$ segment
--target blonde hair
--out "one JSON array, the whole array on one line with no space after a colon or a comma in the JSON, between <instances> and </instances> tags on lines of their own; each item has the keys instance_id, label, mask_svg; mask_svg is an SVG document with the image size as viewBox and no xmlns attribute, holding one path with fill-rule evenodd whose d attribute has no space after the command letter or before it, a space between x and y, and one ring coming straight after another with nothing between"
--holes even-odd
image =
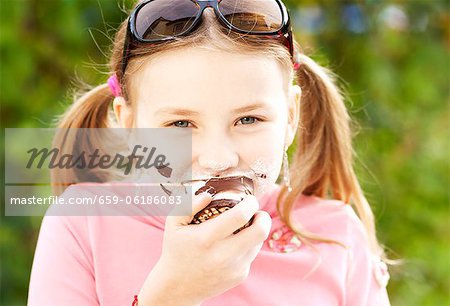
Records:
<instances>
[{"instance_id":1,"label":"blonde hair","mask_svg":"<svg viewBox=\"0 0 450 306\"><path fill-rule=\"evenodd\" d=\"M149 60L161 52L173 49L190 47L215 48L232 52L246 52L252 54L265 54L277 60L285 70L290 82L296 82L302 90L299 128L297 132L297 145L290 168L291 176L292 192L288 193L285 187L282 188L277 201L277 209L283 221L303 239L334 243L340 243L297 228L290 218L294 203L299 195L313 195L324 198L329 197L355 206L357 213L365 227L373 253L385 258L383 248L378 242L376 235L374 217L370 206L363 193L353 168L353 158L351 120L346 108L343 95L336 84L336 77L331 71L319 65L302 51L298 43L295 43L295 48L299 53L300 67L297 71L293 70L290 54L284 46L277 42L270 40L224 32L217 22L202 26L191 35L149 48L142 46L133 51L133 56L130 60L125 75L120 74L127 19L121 25L115 37L109 66L111 74L118 75L127 102L133 107L132 90L126 90L132 87L132 76ZM92 89L75 100L65 113L58 118L56 128L106 128L115 126L112 116L111 102L114 98L105 83ZM77 175L73 169L55 169L52 173L52 182L56 182L62 176L66 182L75 182ZM67 186L63 184L55 184L53 189L56 194L61 194ZM92 180L104 180L105 178L93 177Z\"/></svg>"}]
</instances>

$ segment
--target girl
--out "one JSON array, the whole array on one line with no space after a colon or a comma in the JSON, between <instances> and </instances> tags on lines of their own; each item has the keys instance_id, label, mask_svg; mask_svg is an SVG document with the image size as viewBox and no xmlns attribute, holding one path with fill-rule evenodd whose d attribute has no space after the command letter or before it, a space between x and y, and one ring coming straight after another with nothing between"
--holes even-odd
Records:
<instances>
[{"instance_id":1,"label":"girl","mask_svg":"<svg viewBox=\"0 0 450 306\"><path fill-rule=\"evenodd\" d=\"M376 238L373 215L352 168L352 156L350 119L332 73L316 63L304 53L292 36L288 11L280 0L224 0L218 1L154 0L141 2L120 27L115 38L110 65L112 75L108 82L93 89L77 100L59 120L58 128L144 128L189 129L192 133L192 178L226 177L254 173L255 168L264 170L265 178L254 177L256 194L247 196L235 207L201 224L189 224L195 214L212 201L208 192L192 196L192 215L163 217L145 216L101 217L45 216L42 223L31 274L28 305L190 305L389 305L386 287L389 275L383 261L384 253ZM295 139L296 143L292 165L288 165L287 150ZM66 197L78 196L72 187L56 191ZM236 234L232 233L253 218L252 225ZM276 183L283 169L283 184ZM116 121L110 117L112 103Z\"/></svg>"}]
</instances>

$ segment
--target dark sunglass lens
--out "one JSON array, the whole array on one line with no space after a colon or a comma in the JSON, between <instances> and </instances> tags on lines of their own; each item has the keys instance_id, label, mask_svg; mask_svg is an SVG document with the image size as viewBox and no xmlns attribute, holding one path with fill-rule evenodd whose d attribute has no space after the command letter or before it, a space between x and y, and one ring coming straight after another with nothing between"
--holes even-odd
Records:
<instances>
[{"instance_id":1,"label":"dark sunglass lens","mask_svg":"<svg viewBox=\"0 0 450 306\"><path fill-rule=\"evenodd\" d=\"M283 24L283 17L281 9L277 2L274 0L222 0L219 4L219 10L226 20L235 27L241 30L251 32L275 32L281 29Z\"/></svg>"},{"instance_id":2,"label":"dark sunglass lens","mask_svg":"<svg viewBox=\"0 0 450 306\"><path fill-rule=\"evenodd\" d=\"M170 1L164 0L155 0L148 3L140 9L136 17L135 24L136 31L139 38L147 40L158 39L179 35L189 29L192 25L199 10L199 7L194 2L187 0L174 0Z\"/></svg>"}]
</instances>

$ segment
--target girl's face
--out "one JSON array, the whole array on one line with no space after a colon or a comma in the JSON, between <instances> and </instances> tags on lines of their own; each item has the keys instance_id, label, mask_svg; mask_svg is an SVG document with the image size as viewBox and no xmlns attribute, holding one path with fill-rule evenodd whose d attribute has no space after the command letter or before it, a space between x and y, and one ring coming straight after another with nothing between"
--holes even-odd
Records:
<instances>
[{"instance_id":1,"label":"girl's face","mask_svg":"<svg viewBox=\"0 0 450 306\"><path fill-rule=\"evenodd\" d=\"M294 138L299 118L300 87L289 84L281 67L276 61L265 56L235 54L224 52L190 48L191 49L173 50L162 53L143 66L133 79L133 102L137 104L137 113L133 114L122 98L116 98L114 102L115 113L122 127L130 127L134 115L136 128L157 128L190 129L192 133L192 179L199 179L220 176L246 175L254 179L256 196L264 193L265 187L276 182L281 168L284 147L290 145ZM255 178L255 173L266 173L267 179Z\"/></svg>"}]
</instances>

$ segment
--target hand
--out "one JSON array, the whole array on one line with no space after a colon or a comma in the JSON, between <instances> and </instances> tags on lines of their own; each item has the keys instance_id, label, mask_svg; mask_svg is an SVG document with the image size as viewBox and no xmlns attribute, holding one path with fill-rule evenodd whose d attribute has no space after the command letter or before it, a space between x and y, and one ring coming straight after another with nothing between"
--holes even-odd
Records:
<instances>
[{"instance_id":1,"label":"hand","mask_svg":"<svg viewBox=\"0 0 450 306\"><path fill-rule=\"evenodd\" d=\"M209 204L212 199L210 194L204 193L197 195L193 195L193 213L188 216L173 216L177 214L175 210L166 220L162 253L157 264L148 277L141 291L140 296L149 296L155 292L155 281L159 282L158 288L171 291L163 292L166 301L169 294L173 299L173 301L185 305L189 303L196 305L209 298L222 293L236 286L248 276L251 264L262 247L263 242L267 239L271 226L271 219L268 213L264 211L259 211L259 204L255 196L249 195L231 209L226 211L214 218L200 224L189 224L195 214ZM253 215L255 217L251 226L242 230L236 234L232 234L235 230L245 225Z\"/></svg>"}]
</instances>

